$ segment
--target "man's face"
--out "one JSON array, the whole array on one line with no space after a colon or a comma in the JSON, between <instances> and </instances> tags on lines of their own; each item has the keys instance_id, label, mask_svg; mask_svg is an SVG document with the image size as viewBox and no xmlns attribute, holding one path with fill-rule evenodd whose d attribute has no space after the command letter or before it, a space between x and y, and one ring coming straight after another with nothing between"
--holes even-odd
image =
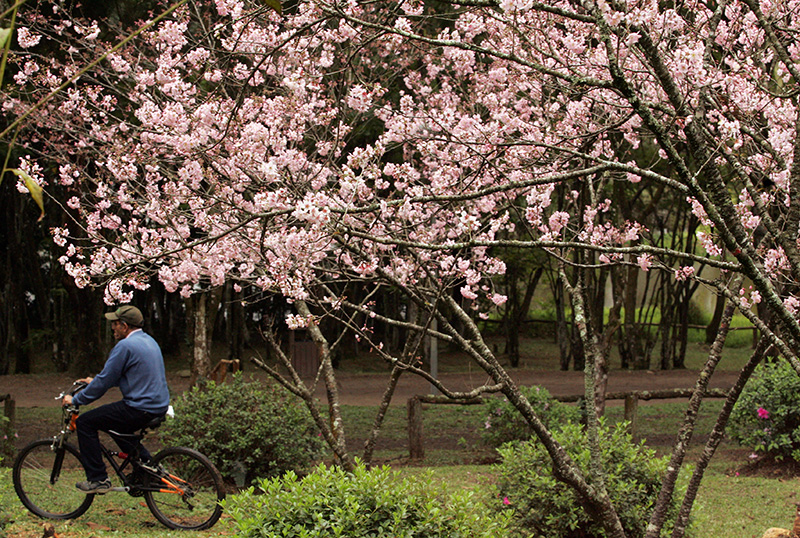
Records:
<instances>
[{"instance_id":1,"label":"man's face","mask_svg":"<svg viewBox=\"0 0 800 538\"><path fill-rule=\"evenodd\" d=\"M125 322L119 321L111 321L111 328L114 336L116 340L120 340L125 338L128 333L128 326Z\"/></svg>"}]
</instances>

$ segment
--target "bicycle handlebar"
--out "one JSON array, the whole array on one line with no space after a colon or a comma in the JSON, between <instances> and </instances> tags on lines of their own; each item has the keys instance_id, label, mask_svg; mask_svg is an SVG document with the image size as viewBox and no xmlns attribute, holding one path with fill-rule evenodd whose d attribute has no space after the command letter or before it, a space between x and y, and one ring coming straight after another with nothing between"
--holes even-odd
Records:
<instances>
[{"instance_id":1,"label":"bicycle handlebar","mask_svg":"<svg viewBox=\"0 0 800 538\"><path fill-rule=\"evenodd\" d=\"M75 381L69 390L64 391L58 395L55 399L60 401L66 395L73 396L83 389L89 384L84 381Z\"/></svg>"},{"instance_id":2,"label":"bicycle handlebar","mask_svg":"<svg viewBox=\"0 0 800 538\"><path fill-rule=\"evenodd\" d=\"M70 389L69 394L73 396L83 389L87 386L88 386L88 383L84 381L76 381L72 386Z\"/></svg>"}]
</instances>

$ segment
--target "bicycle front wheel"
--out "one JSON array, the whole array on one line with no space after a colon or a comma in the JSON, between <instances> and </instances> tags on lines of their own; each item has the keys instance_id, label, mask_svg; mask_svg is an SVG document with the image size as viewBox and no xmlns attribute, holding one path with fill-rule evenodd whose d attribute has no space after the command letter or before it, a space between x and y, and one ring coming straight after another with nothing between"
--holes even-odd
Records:
<instances>
[{"instance_id":1,"label":"bicycle front wheel","mask_svg":"<svg viewBox=\"0 0 800 538\"><path fill-rule=\"evenodd\" d=\"M33 442L22 449L15 460L13 467L13 482L16 493L24 506L37 516L50 519L72 519L81 515L91 506L94 496L78 490L74 484L85 479L85 472L77 448L65 443L61 449L54 449L52 439L43 439Z\"/></svg>"},{"instance_id":2,"label":"bicycle front wheel","mask_svg":"<svg viewBox=\"0 0 800 538\"><path fill-rule=\"evenodd\" d=\"M171 529L190 530L200 530L209 528L215 524L221 516L222 510L220 503L225 497L224 485L220 473L207 457L195 450L184 447L171 447L159 452L147 466L157 469L159 480L151 475L148 480L149 488L161 488L157 491L145 490L144 496L148 507L157 520Z\"/></svg>"}]
</instances>

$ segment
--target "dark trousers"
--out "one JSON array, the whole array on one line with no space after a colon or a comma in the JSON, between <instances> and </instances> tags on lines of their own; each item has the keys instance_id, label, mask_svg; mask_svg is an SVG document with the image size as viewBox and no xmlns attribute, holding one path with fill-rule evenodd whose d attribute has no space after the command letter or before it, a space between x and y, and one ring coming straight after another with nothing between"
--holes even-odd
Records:
<instances>
[{"instance_id":1,"label":"dark trousers","mask_svg":"<svg viewBox=\"0 0 800 538\"><path fill-rule=\"evenodd\" d=\"M125 434L132 434L139 430L158 415L131 408L122 401L119 401L101 406L81 414L76 421L77 434L81 458L89 481L102 481L108 477L105 464L103 460L98 431L108 432L110 430ZM138 449L141 457L144 461L150 460L150 455L144 447L132 439L114 437L122 452L133 453Z\"/></svg>"}]
</instances>

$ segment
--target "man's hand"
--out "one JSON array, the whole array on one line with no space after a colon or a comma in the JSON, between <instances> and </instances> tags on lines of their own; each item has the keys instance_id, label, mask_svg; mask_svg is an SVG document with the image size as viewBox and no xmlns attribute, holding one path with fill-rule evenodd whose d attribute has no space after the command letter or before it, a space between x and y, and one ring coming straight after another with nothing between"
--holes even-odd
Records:
<instances>
[{"instance_id":1,"label":"man's hand","mask_svg":"<svg viewBox=\"0 0 800 538\"><path fill-rule=\"evenodd\" d=\"M67 406L73 404L73 396L68 394L67 394L62 397L62 406ZM80 379L76 380L75 383L84 383L88 384L92 382L93 377L87 377Z\"/></svg>"}]
</instances>

